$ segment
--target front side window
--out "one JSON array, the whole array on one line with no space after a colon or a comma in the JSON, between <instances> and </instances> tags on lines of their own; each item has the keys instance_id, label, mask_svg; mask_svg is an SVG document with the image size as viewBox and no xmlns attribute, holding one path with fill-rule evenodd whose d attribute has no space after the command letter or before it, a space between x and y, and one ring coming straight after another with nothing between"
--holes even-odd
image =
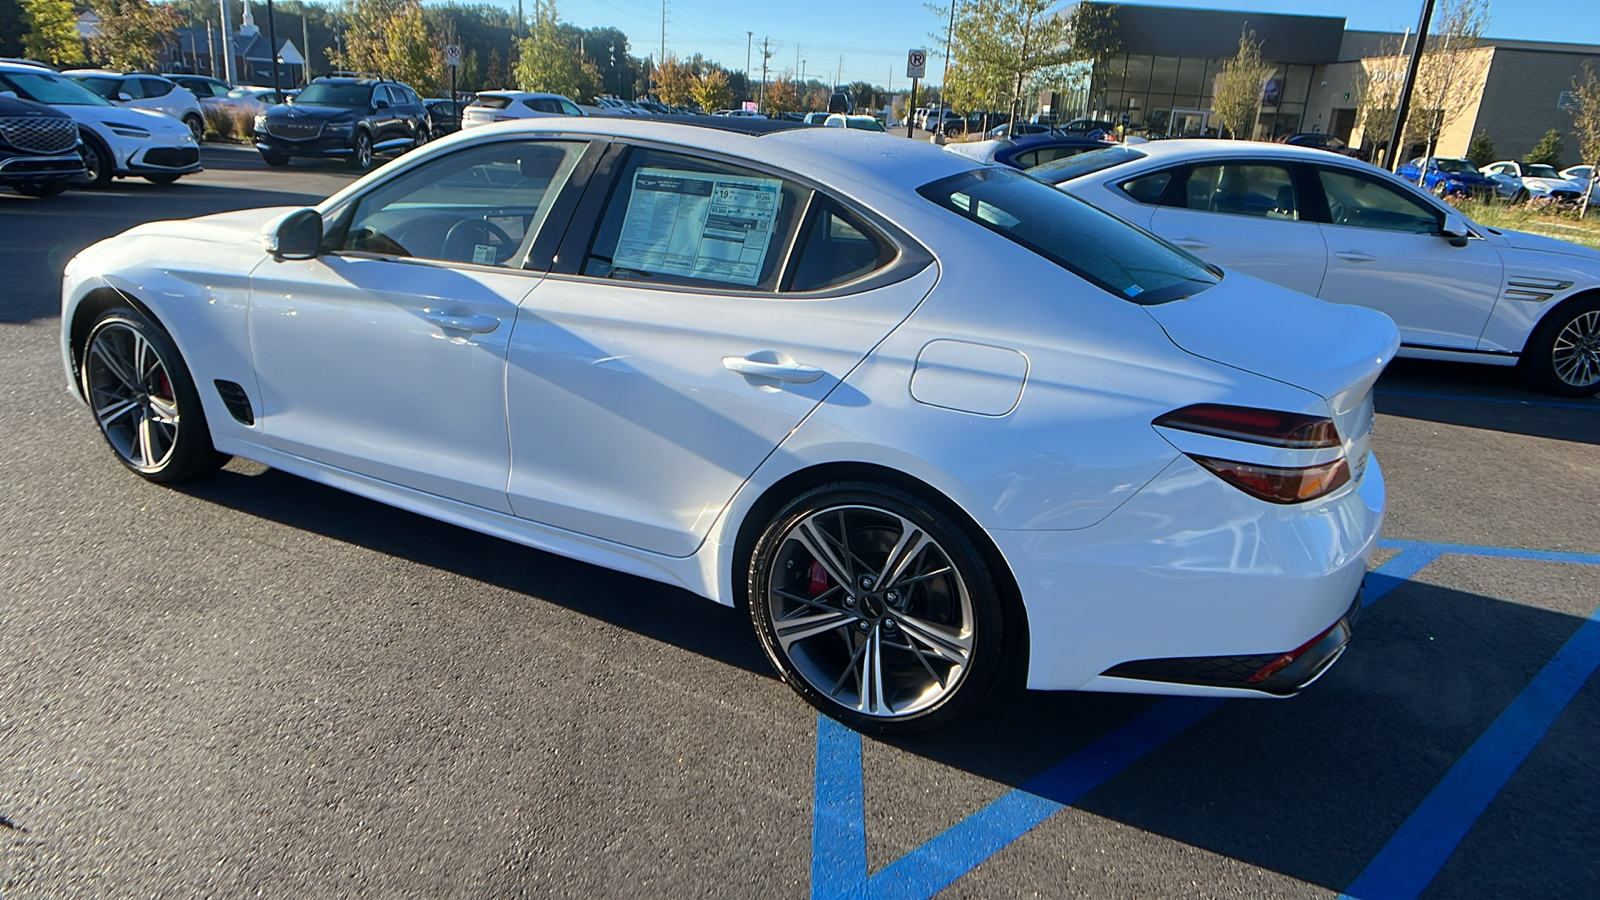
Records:
<instances>
[{"instance_id":1,"label":"front side window","mask_svg":"<svg viewBox=\"0 0 1600 900\"><path fill-rule=\"evenodd\" d=\"M783 256L804 191L793 183L737 166L665 151L633 148L617 179L581 271L584 275L665 284L771 291L776 287Z\"/></svg>"},{"instance_id":2,"label":"front side window","mask_svg":"<svg viewBox=\"0 0 1600 900\"><path fill-rule=\"evenodd\" d=\"M1190 170L1183 193L1186 207L1193 210L1278 219L1298 219L1298 214L1292 176L1286 168L1274 165L1235 163L1225 163L1220 165L1198 166Z\"/></svg>"},{"instance_id":3,"label":"front side window","mask_svg":"<svg viewBox=\"0 0 1600 900\"><path fill-rule=\"evenodd\" d=\"M1422 234L1436 234L1443 228L1443 214L1420 199L1407 195L1397 188L1362 174L1318 167L1317 173L1326 198L1331 224Z\"/></svg>"},{"instance_id":4,"label":"front side window","mask_svg":"<svg viewBox=\"0 0 1600 900\"><path fill-rule=\"evenodd\" d=\"M946 178L918 188L918 193L936 204L1027 249L1119 297L1140 304L1156 304L1189 297L1219 283L1220 275L1192 256L1080 200L1014 171L987 167Z\"/></svg>"},{"instance_id":5,"label":"front side window","mask_svg":"<svg viewBox=\"0 0 1600 900\"><path fill-rule=\"evenodd\" d=\"M136 86L131 79L125 84L123 79L103 76L90 76L79 80L82 85L96 94L109 100L117 100L120 93L126 93L137 100L141 95Z\"/></svg>"},{"instance_id":6,"label":"front side window","mask_svg":"<svg viewBox=\"0 0 1600 900\"><path fill-rule=\"evenodd\" d=\"M523 141L485 144L437 158L377 187L355 203L340 249L384 255L499 266L512 263L523 257L587 145L575 142Z\"/></svg>"}]
</instances>

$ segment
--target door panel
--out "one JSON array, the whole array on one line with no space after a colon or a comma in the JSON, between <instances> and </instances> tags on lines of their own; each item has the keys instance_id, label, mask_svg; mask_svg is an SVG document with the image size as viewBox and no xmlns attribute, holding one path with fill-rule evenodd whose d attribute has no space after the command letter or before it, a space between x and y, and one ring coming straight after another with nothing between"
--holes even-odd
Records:
<instances>
[{"instance_id":1,"label":"door panel","mask_svg":"<svg viewBox=\"0 0 1600 900\"><path fill-rule=\"evenodd\" d=\"M693 553L733 494L771 452L888 332L901 322L934 285L937 270L931 266L910 278L873 291L827 299L737 296L672 292L608 281L549 278L526 298L518 315L507 374L508 414L513 453L509 493L517 516L658 553L681 557ZM740 358L783 366L806 365L822 372L811 382L742 374L729 367L750 368ZM865 403L865 397L839 395L829 402Z\"/></svg>"}]
</instances>

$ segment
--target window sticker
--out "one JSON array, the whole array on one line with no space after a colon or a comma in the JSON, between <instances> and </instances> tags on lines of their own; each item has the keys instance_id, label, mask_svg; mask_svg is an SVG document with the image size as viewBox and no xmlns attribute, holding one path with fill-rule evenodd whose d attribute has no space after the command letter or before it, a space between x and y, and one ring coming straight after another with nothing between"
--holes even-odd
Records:
<instances>
[{"instance_id":1,"label":"window sticker","mask_svg":"<svg viewBox=\"0 0 1600 900\"><path fill-rule=\"evenodd\" d=\"M635 171L632 191L612 264L616 268L747 285L756 285L772 242L772 232L781 197L780 179L643 167Z\"/></svg>"},{"instance_id":2,"label":"window sticker","mask_svg":"<svg viewBox=\"0 0 1600 900\"><path fill-rule=\"evenodd\" d=\"M497 255L496 249L493 245L474 244L473 262L479 264L487 264L492 265L496 263Z\"/></svg>"}]
</instances>

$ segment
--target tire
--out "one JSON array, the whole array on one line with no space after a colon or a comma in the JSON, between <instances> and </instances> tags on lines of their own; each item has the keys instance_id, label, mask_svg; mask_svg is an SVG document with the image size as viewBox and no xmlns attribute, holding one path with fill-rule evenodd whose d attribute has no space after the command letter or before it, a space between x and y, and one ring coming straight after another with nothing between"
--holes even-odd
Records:
<instances>
[{"instance_id":1,"label":"tire","mask_svg":"<svg viewBox=\"0 0 1600 900\"><path fill-rule=\"evenodd\" d=\"M114 177L115 161L109 149L96 137L90 136L85 129L82 153L88 172L80 179L74 180L74 185L95 189L102 189L109 185Z\"/></svg>"},{"instance_id":2,"label":"tire","mask_svg":"<svg viewBox=\"0 0 1600 900\"><path fill-rule=\"evenodd\" d=\"M940 728L958 719L992 691L1004 670L1007 619L999 590L982 557L962 528L924 500L895 488L867 483L838 483L811 489L788 503L771 519L754 547L748 572L748 606L761 646L784 680L807 702L858 731L875 734L911 734ZM890 553L908 545L910 553L889 566ZM873 582L887 575L887 585Z\"/></svg>"},{"instance_id":3,"label":"tire","mask_svg":"<svg viewBox=\"0 0 1600 900\"><path fill-rule=\"evenodd\" d=\"M1530 199L1530 193L1525 189L1519 189L1512 197L1509 202L1511 205L1515 205L1527 203Z\"/></svg>"},{"instance_id":4,"label":"tire","mask_svg":"<svg viewBox=\"0 0 1600 900\"><path fill-rule=\"evenodd\" d=\"M26 196L41 198L55 197L65 191L68 186L66 180L56 180L56 181L20 184L12 185L13 189Z\"/></svg>"},{"instance_id":5,"label":"tire","mask_svg":"<svg viewBox=\"0 0 1600 900\"><path fill-rule=\"evenodd\" d=\"M1434 196L1442 200L1447 197L1448 191L1446 184L1441 181L1435 185L1431 192L1432 192Z\"/></svg>"},{"instance_id":6,"label":"tire","mask_svg":"<svg viewBox=\"0 0 1600 900\"><path fill-rule=\"evenodd\" d=\"M191 113L183 117L182 121L191 131L197 144L202 143L205 129L205 123L202 116Z\"/></svg>"},{"instance_id":7,"label":"tire","mask_svg":"<svg viewBox=\"0 0 1600 900\"><path fill-rule=\"evenodd\" d=\"M366 172L371 170L374 162L372 139L366 132L357 132L354 139L353 152L350 158L351 165L359 171Z\"/></svg>"},{"instance_id":8,"label":"tire","mask_svg":"<svg viewBox=\"0 0 1600 900\"><path fill-rule=\"evenodd\" d=\"M287 155L271 151L261 150L260 154L264 162L271 167L285 167L289 165L290 159Z\"/></svg>"},{"instance_id":9,"label":"tire","mask_svg":"<svg viewBox=\"0 0 1600 900\"><path fill-rule=\"evenodd\" d=\"M142 176L149 182L159 185L169 185L177 182L182 175L176 174L159 174L157 175L150 175Z\"/></svg>"},{"instance_id":10,"label":"tire","mask_svg":"<svg viewBox=\"0 0 1600 900\"><path fill-rule=\"evenodd\" d=\"M81 351L80 385L107 445L124 466L150 482L173 483L215 471L228 459L214 450L200 399L191 377L177 349L167 334L142 314L130 308L114 308L98 316Z\"/></svg>"},{"instance_id":11,"label":"tire","mask_svg":"<svg viewBox=\"0 0 1600 900\"><path fill-rule=\"evenodd\" d=\"M1600 296L1592 296L1559 306L1544 317L1534 330L1524 349L1520 365L1532 386L1546 393L1559 396L1582 397L1600 393Z\"/></svg>"},{"instance_id":12,"label":"tire","mask_svg":"<svg viewBox=\"0 0 1600 900\"><path fill-rule=\"evenodd\" d=\"M420 148L431 140L430 133L426 125L419 125L414 132L414 148Z\"/></svg>"}]
</instances>

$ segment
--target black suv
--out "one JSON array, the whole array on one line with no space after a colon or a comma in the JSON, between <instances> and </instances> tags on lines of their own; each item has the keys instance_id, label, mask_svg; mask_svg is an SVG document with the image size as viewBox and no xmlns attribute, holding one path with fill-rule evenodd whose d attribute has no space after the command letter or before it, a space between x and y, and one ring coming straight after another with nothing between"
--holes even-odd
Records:
<instances>
[{"instance_id":1,"label":"black suv","mask_svg":"<svg viewBox=\"0 0 1600 900\"><path fill-rule=\"evenodd\" d=\"M372 167L375 154L402 153L429 141L428 113L413 89L390 79L360 76L332 76L315 79L286 105L273 105L257 118L254 141L264 161L271 166L286 166L291 157L344 158L364 172Z\"/></svg>"},{"instance_id":2,"label":"black suv","mask_svg":"<svg viewBox=\"0 0 1600 900\"><path fill-rule=\"evenodd\" d=\"M85 170L77 124L71 117L46 105L26 100L0 96L0 182L27 196L48 197L61 193L67 187L69 179L83 174Z\"/></svg>"}]
</instances>

